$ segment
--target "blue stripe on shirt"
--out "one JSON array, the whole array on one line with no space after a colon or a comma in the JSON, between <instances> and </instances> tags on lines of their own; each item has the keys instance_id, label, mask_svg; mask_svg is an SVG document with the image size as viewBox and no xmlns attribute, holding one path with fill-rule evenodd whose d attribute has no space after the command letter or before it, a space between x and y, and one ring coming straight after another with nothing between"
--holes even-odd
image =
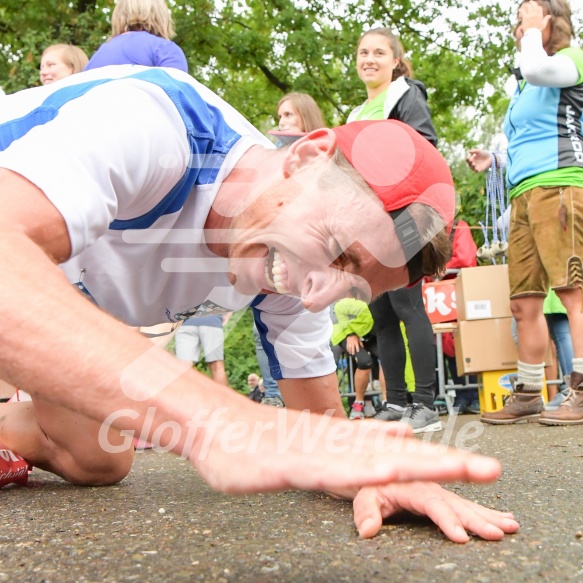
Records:
<instances>
[{"instance_id":1,"label":"blue stripe on shirt","mask_svg":"<svg viewBox=\"0 0 583 583\"><path fill-rule=\"evenodd\" d=\"M256 306L265 299L266 295L263 294L256 297L250 305L253 310L254 319L259 333L261 342L269 361L271 377L275 380L281 380L283 377L280 363L277 358L273 344L270 343L267 338L268 327L261 319L261 315L262 313Z\"/></svg>"},{"instance_id":2,"label":"blue stripe on shirt","mask_svg":"<svg viewBox=\"0 0 583 583\"><path fill-rule=\"evenodd\" d=\"M206 102L192 85L176 79L161 69L149 69L120 79L106 78L64 87L49 95L41 105L22 117L0 125L0 151L5 150L15 141L23 137L30 131L55 119L58 115L61 108L69 102L82 96L95 87L111 81L129 79L133 78L152 83L161 88L172 101L184 123L191 154L187 169L179 181L154 208L139 217L125 220L115 220L109 225L112 230L144 229L153 225L161 216L174 213L181 209L185 201L195 184L211 184L215 181L225 156L240 137L225 121L220 109Z\"/></svg>"}]
</instances>

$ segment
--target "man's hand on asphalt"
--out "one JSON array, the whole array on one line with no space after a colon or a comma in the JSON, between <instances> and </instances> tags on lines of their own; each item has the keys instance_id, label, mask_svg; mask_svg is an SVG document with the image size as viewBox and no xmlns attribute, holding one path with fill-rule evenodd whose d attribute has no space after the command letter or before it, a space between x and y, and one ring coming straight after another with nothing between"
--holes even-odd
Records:
<instances>
[{"instance_id":1,"label":"man's hand on asphalt","mask_svg":"<svg viewBox=\"0 0 583 583\"><path fill-rule=\"evenodd\" d=\"M468 532L474 533L486 540L500 540L507 534L518 532L519 525L511 513L498 512L465 499L435 483L418 482L391 484L384 486L362 488L355 497L353 504L355 525L363 538L373 538L380 530L383 519L402 511L407 511L419 515L425 515L433 521L451 541L458 543L468 542L470 538Z\"/></svg>"}]
</instances>

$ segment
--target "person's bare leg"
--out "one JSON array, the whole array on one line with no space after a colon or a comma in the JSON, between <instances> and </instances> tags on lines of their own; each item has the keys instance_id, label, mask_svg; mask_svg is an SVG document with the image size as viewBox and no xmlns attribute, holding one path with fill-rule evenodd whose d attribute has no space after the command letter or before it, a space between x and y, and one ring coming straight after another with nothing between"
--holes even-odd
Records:
<instances>
[{"instance_id":1,"label":"person's bare leg","mask_svg":"<svg viewBox=\"0 0 583 583\"><path fill-rule=\"evenodd\" d=\"M583 291L579 288L556 291L567 311L573 348L573 359L569 385L571 390L565 400L556 411L545 411L541 417L540 422L547 425L560 425L583 424L583 416L581 412L583 408L583 341L581 337L583 333L583 316L581 312L583 305Z\"/></svg>"},{"instance_id":2,"label":"person's bare leg","mask_svg":"<svg viewBox=\"0 0 583 583\"><path fill-rule=\"evenodd\" d=\"M518 344L518 355L521 362L532 364L538 364L544 362L545 355L547 348L549 338L548 329L542 308L544 297L534 296L511 299L511 307L513 315L517 322Z\"/></svg>"},{"instance_id":3,"label":"person's bare leg","mask_svg":"<svg viewBox=\"0 0 583 583\"><path fill-rule=\"evenodd\" d=\"M511 300L511 310L517 322L518 344L518 377L515 390L500 410L492 412L482 412L481 422L500 425L523 422L538 421L544 409L544 404L541 396L544 380L544 361L549 339L548 328L543 312L544 296L528 296Z\"/></svg>"},{"instance_id":4,"label":"person's bare leg","mask_svg":"<svg viewBox=\"0 0 583 583\"><path fill-rule=\"evenodd\" d=\"M551 351L553 362L545 367L545 377L547 381L553 381L559 378L558 365L558 359L556 347L554 341L550 339L550 343ZM558 393L558 389L557 385L553 384L547 384L548 401L552 400Z\"/></svg>"},{"instance_id":5,"label":"person's bare leg","mask_svg":"<svg viewBox=\"0 0 583 583\"><path fill-rule=\"evenodd\" d=\"M379 367L379 380L381 387L381 396L382 402L388 401L387 400L387 396L386 383L383 370L382 367Z\"/></svg>"},{"instance_id":6,"label":"person's bare leg","mask_svg":"<svg viewBox=\"0 0 583 583\"><path fill-rule=\"evenodd\" d=\"M36 401L6 403L0 404L0 448L11 450L27 460L30 464L53 473L74 484L81 485L108 485L116 483L123 479L130 471L134 455L131 438L121 435L119 431L110 427L103 435L104 449L100 444L98 438L101 424L63 408L35 400ZM124 449L118 453L113 453L110 447Z\"/></svg>"},{"instance_id":7,"label":"person's bare leg","mask_svg":"<svg viewBox=\"0 0 583 583\"><path fill-rule=\"evenodd\" d=\"M355 385L356 401L364 401L364 396L370 380L370 370L366 369L359 369L357 368L355 372Z\"/></svg>"},{"instance_id":8,"label":"person's bare leg","mask_svg":"<svg viewBox=\"0 0 583 583\"><path fill-rule=\"evenodd\" d=\"M574 289L556 290L558 296L567 310L573 348L573 354L575 358L583 358L583 292L579 287ZM571 371L565 371L566 374Z\"/></svg>"},{"instance_id":9,"label":"person's bare leg","mask_svg":"<svg viewBox=\"0 0 583 583\"><path fill-rule=\"evenodd\" d=\"M224 361L216 361L208 363L208 364L213 380L223 385L228 386L228 382L226 372L224 366Z\"/></svg>"}]
</instances>

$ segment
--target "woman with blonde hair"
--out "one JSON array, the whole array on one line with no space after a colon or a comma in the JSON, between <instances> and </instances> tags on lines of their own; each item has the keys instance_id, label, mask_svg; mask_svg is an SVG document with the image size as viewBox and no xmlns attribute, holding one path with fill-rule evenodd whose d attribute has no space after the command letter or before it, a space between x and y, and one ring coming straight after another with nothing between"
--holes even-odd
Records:
<instances>
[{"instance_id":1,"label":"woman with blonde hair","mask_svg":"<svg viewBox=\"0 0 583 583\"><path fill-rule=\"evenodd\" d=\"M40 72L40 80L43 85L49 84L75 73L82 71L88 62L88 57L82 49L74 45L65 43L51 45L44 50L41 57Z\"/></svg>"},{"instance_id":2,"label":"woman with blonde hair","mask_svg":"<svg viewBox=\"0 0 583 583\"><path fill-rule=\"evenodd\" d=\"M109 65L131 64L158 67L173 67L188 73L188 67L185 55L181 48L171 40L175 35L172 18L165 0L118 0L112 15L112 37L100 47L90 60L86 70Z\"/></svg>"},{"instance_id":3,"label":"woman with blonde hair","mask_svg":"<svg viewBox=\"0 0 583 583\"><path fill-rule=\"evenodd\" d=\"M276 116L279 122L277 128L268 132L268 133L276 138L276 145L279 147L289 144L311 131L322 128L327 127L325 123L320 109L316 102L309 94L297 92L292 92L283 96L278 103L276 111Z\"/></svg>"},{"instance_id":4,"label":"woman with blonde hair","mask_svg":"<svg viewBox=\"0 0 583 583\"><path fill-rule=\"evenodd\" d=\"M326 126L321 112L315 100L309 94L297 92L293 92L283 96L278 103L277 110L277 115L280 131L296 130L300 132L309 132Z\"/></svg>"}]
</instances>

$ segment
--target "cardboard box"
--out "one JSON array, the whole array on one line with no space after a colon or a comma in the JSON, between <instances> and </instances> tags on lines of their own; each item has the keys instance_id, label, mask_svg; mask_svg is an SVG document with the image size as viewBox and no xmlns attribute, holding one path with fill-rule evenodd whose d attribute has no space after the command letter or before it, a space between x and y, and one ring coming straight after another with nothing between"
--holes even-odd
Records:
<instances>
[{"instance_id":1,"label":"cardboard box","mask_svg":"<svg viewBox=\"0 0 583 583\"><path fill-rule=\"evenodd\" d=\"M510 296L507 264L476 267L462 268L456 279L456 292L458 320L474 320L508 318L512 316L510 309ZM499 367L503 369L509 367Z\"/></svg>"},{"instance_id":2,"label":"cardboard box","mask_svg":"<svg viewBox=\"0 0 583 583\"><path fill-rule=\"evenodd\" d=\"M512 318L494 318L474 321L458 320L458 327L454 334L457 371L459 375L466 374L473 374L478 372L516 369L518 358L517 349L511 332Z\"/></svg>"},{"instance_id":3,"label":"cardboard box","mask_svg":"<svg viewBox=\"0 0 583 583\"><path fill-rule=\"evenodd\" d=\"M518 354L515 341L512 335L512 318L497 319L466 321L458 320L457 327L453 328L457 373L461 375L482 372L503 370L517 368ZM553 360L551 346L549 341L544 361L546 366L553 365Z\"/></svg>"},{"instance_id":4,"label":"cardboard box","mask_svg":"<svg viewBox=\"0 0 583 583\"><path fill-rule=\"evenodd\" d=\"M433 324L454 321L457 319L455 279L449 279L442 281L423 283L422 290L424 305L430 321Z\"/></svg>"}]
</instances>

